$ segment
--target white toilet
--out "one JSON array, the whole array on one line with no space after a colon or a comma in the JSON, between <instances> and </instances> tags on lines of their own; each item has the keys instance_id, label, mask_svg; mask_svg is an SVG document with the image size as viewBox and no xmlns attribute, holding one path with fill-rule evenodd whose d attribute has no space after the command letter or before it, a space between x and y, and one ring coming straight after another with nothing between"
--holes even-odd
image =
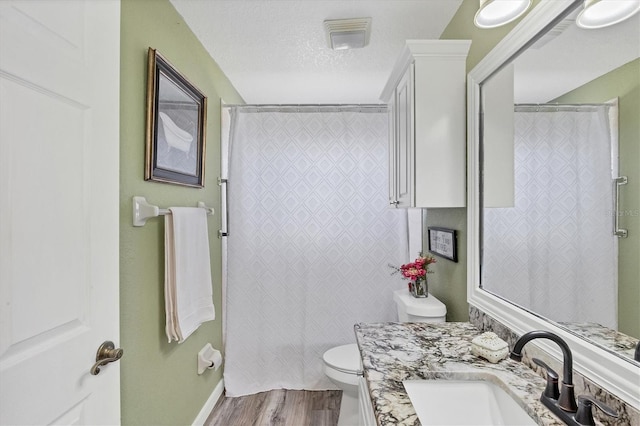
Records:
<instances>
[{"instance_id":1,"label":"white toilet","mask_svg":"<svg viewBox=\"0 0 640 426\"><path fill-rule=\"evenodd\" d=\"M439 300L430 294L427 298L418 298L414 297L406 290L399 290L394 292L393 298L396 303L398 311L398 318L399 322L409 322L438 323L445 322L446 314L446 306Z\"/></svg>"},{"instance_id":2,"label":"white toilet","mask_svg":"<svg viewBox=\"0 0 640 426\"><path fill-rule=\"evenodd\" d=\"M326 351L323 355L325 373L333 383L343 391L340 413L338 426L356 425L359 423L358 416L358 376L361 372L360 356L357 344L353 343L332 348ZM426 298L415 298L406 290L399 290L394 292L393 298L397 305L398 317L399 322L415 322L432 323L445 322L446 312L446 306L431 294Z\"/></svg>"}]
</instances>

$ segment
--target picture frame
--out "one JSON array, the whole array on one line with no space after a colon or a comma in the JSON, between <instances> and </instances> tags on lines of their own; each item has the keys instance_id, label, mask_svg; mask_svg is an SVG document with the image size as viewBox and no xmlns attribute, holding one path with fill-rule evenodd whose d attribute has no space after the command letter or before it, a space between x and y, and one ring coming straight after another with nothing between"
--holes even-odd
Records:
<instances>
[{"instance_id":1,"label":"picture frame","mask_svg":"<svg viewBox=\"0 0 640 426\"><path fill-rule=\"evenodd\" d=\"M454 262L458 262L457 255L457 231L452 229L437 227L428 227L428 251L436 255L448 259Z\"/></svg>"},{"instance_id":2,"label":"picture frame","mask_svg":"<svg viewBox=\"0 0 640 426\"><path fill-rule=\"evenodd\" d=\"M204 187L206 142L207 97L172 65L155 49L148 48L146 116L145 180L200 188Z\"/></svg>"}]
</instances>

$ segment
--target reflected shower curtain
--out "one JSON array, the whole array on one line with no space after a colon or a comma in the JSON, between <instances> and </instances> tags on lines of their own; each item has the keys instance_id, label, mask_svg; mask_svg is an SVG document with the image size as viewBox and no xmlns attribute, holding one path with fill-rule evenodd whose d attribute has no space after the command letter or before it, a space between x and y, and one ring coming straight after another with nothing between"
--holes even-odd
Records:
<instances>
[{"instance_id":1,"label":"reflected shower curtain","mask_svg":"<svg viewBox=\"0 0 640 426\"><path fill-rule=\"evenodd\" d=\"M617 240L612 234L612 145L606 106L573 108L515 108L515 208L485 208L483 226L483 288L557 322L594 322L617 330Z\"/></svg>"},{"instance_id":2,"label":"reflected shower curtain","mask_svg":"<svg viewBox=\"0 0 640 426\"><path fill-rule=\"evenodd\" d=\"M360 322L393 321L397 319L391 292L407 285L396 276L391 276L388 264L398 265L407 261L406 212L389 208L387 167L388 120L387 111L378 107L358 109L238 107L232 111L228 194L229 216L225 384L227 396L238 396L274 389L336 389L324 376L322 354L333 346L355 342L353 324Z\"/></svg>"}]
</instances>

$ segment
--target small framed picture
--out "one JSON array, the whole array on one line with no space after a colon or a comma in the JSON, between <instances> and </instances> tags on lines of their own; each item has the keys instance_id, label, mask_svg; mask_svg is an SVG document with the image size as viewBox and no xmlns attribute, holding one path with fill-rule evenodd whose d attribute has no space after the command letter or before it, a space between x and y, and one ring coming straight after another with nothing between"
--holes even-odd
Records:
<instances>
[{"instance_id":1,"label":"small framed picture","mask_svg":"<svg viewBox=\"0 0 640 426\"><path fill-rule=\"evenodd\" d=\"M428 250L435 255L457 262L457 234L455 230L451 229L435 227L428 227Z\"/></svg>"},{"instance_id":2,"label":"small framed picture","mask_svg":"<svg viewBox=\"0 0 640 426\"><path fill-rule=\"evenodd\" d=\"M146 152L145 159L145 180L176 184L200 188L204 186L205 140L207 98L176 69L154 49L149 48L148 56Z\"/></svg>"}]
</instances>

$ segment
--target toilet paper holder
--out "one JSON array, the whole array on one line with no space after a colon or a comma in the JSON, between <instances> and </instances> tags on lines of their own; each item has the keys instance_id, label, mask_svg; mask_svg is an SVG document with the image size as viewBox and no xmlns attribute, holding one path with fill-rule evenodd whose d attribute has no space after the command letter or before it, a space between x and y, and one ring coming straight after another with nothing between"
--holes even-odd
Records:
<instances>
[{"instance_id":1,"label":"toilet paper holder","mask_svg":"<svg viewBox=\"0 0 640 426\"><path fill-rule=\"evenodd\" d=\"M197 358L197 369L198 375L203 374L205 370L210 369L218 370L222 364L222 356L220 352L212 347L211 343L207 343L199 352Z\"/></svg>"}]
</instances>

